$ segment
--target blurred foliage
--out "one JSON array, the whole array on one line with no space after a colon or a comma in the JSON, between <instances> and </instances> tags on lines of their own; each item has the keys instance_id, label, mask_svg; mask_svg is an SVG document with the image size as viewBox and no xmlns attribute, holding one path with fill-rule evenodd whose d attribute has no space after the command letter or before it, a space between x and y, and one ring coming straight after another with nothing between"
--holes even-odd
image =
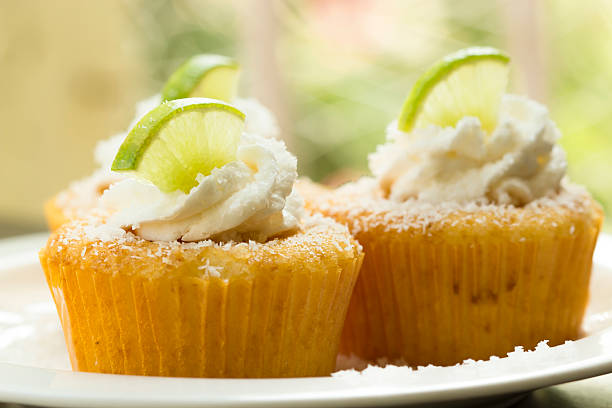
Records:
<instances>
[{"instance_id":1,"label":"blurred foliage","mask_svg":"<svg viewBox=\"0 0 612 408\"><path fill-rule=\"evenodd\" d=\"M612 46L612 3L603 0L585 3L565 1L558 5L550 1L551 6L545 29L549 34L550 76L547 81L551 94L548 104L563 135L561 142L568 154L569 174L574 181L585 184L602 205L608 215L612 209L612 115Z\"/></svg>"},{"instance_id":2,"label":"blurred foliage","mask_svg":"<svg viewBox=\"0 0 612 408\"><path fill-rule=\"evenodd\" d=\"M134 23L144 45L144 55L150 68L151 77L149 86L153 92L157 92L173 71L184 61L191 56L198 53L213 53L225 55L234 55L238 44L237 31L237 17L229 1L225 4L221 1L213 2L154 0L145 1L125 1L124 5L126 12Z\"/></svg>"},{"instance_id":3,"label":"blurred foliage","mask_svg":"<svg viewBox=\"0 0 612 408\"><path fill-rule=\"evenodd\" d=\"M299 159L301 173L320 181L340 169L352 169L356 172L367 173L367 154L384 140L385 128L395 117L415 78L431 63L446 53L470 45L490 45L506 49L519 21L509 20L508 9L518 4L527 5L535 15L545 74L537 79L545 90L546 102L563 134L562 144L568 152L570 175L574 181L586 185L608 211L612 210L612 136L612 79L612 2L601 0L577 2L571 0L509 1L484 2L471 0L398 0L379 2L372 0L285 0L274 2L279 28L275 46L291 109L290 128L285 130ZM196 52L214 52L233 55L240 52L242 25L254 22L240 20L246 14L237 12L245 3L238 1L175 1L153 0L128 7L141 30L156 87L184 59ZM520 70L525 64L514 64L514 70ZM517 72L516 84L524 73ZM516 86L521 92L526 86Z\"/></svg>"}]
</instances>

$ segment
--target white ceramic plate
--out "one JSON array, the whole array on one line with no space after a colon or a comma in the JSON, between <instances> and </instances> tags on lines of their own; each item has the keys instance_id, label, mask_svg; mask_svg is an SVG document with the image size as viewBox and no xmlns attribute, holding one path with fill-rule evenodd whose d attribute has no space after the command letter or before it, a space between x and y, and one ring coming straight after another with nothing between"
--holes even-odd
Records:
<instances>
[{"instance_id":1,"label":"white ceramic plate","mask_svg":"<svg viewBox=\"0 0 612 408\"><path fill-rule=\"evenodd\" d=\"M538 388L612 372L612 298L608 295L612 289L612 236L602 236L596 251L591 301L585 322L586 338L557 347L546 348L534 353L516 353L511 357L489 362L442 368L426 368L415 372L405 368L368 369L365 374L349 373L334 377L317 378L242 380L234 379L191 379L108 375L71 372L55 310L35 254L47 237L40 234L0 241L0 401L59 407L162 407L206 407L237 406L244 407L297 406L374 406L427 404L433 406L491 405L504 406L517 399L523 393Z\"/></svg>"}]
</instances>

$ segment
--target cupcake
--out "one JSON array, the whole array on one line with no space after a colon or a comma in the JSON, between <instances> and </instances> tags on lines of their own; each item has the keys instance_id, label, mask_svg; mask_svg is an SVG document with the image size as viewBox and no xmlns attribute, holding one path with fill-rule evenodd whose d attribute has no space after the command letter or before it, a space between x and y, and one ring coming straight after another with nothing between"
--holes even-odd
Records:
<instances>
[{"instance_id":1,"label":"cupcake","mask_svg":"<svg viewBox=\"0 0 612 408\"><path fill-rule=\"evenodd\" d=\"M280 141L242 131L244 115L233 106L212 99L194 98L165 102L149 113L133 128L118 151L112 168L127 174L103 194L99 208L56 229L40 253L40 259L60 317L73 370L121 374L197 377L292 377L329 375L334 368L344 319L363 256L360 247L345 227L319 215L305 215L302 201L293 188L296 177L296 160Z\"/></svg>"},{"instance_id":2,"label":"cupcake","mask_svg":"<svg viewBox=\"0 0 612 408\"><path fill-rule=\"evenodd\" d=\"M565 153L557 143L560 133L543 105L527 98L505 93L509 58L495 49L474 47L447 57L426 73L415 85L398 119L387 128L387 142L368 158L373 175L329 192L312 187L303 187L307 207L345 224L364 248L365 258L348 311L340 348L342 353L369 361L384 360L412 365L452 365L466 359L487 359L491 356L504 356L518 345L530 349L543 339L554 345L580 337L581 324L589 294L592 255L603 217L601 208L584 189L567 181Z\"/></svg>"},{"instance_id":3,"label":"cupcake","mask_svg":"<svg viewBox=\"0 0 612 408\"><path fill-rule=\"evenodd\" d=\"M279 132L275 117L268 109L255 99L235 97L240 67L236 61L228 57L211 54L202 54L191 57L170 76L161 93L137 103L135 116L129 128L136 124L144 115L163 101L192 96L213 98L230 102L246 114L245 128L249 132L272 138L278 138ZM52 231L68 221L82 217L98 206L101 195L110 185L124 178L120 174L109 171L116 152L126 136L124 132L97 143L94 154L94 160L98 168L89 176L74 182L45 203L44 211L48 226Z\"/></svg>"}]
</instances>

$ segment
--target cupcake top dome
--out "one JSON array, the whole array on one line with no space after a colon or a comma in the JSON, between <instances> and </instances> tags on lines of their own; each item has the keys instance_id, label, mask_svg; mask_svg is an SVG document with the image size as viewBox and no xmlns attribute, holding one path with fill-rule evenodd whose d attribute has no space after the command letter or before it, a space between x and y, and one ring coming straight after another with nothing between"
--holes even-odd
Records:
<instances>
[{"instance_id":1,"label":"cupcake top dome","mask_svg":"<svg viewBox=\"0 0 612 408\"><path fill-rule=\"evenodd\" d=\"M380 146L369 158L370 167L386 197L399 202L414 199L431 203L483 201L496 204L521 206L559 189L567 167L565 153L557 143L560 133L543 105L521 96L504 94L507 80L507 57L491 48L472 48L450 55L436 65L419 80L405 104L399 119L387 127L387 143Z\"/></svg>"}]
</instances>

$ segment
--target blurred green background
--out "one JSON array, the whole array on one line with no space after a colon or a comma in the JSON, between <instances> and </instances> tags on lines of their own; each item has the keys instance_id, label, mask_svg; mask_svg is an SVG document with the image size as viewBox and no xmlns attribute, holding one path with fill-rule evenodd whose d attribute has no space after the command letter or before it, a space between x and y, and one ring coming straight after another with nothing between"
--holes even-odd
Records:
<instances>
[{"instance_id":1,"label":"blurred green background","mask_svg":"<svg viewBox=\"0 0 612 408\"><path fill-rule=\"evenodd\" d=\"M0 236L43 229L42 203L71 181L89 174L95 168L91 155L96 142L126 128L134 113L134 103L157 92L167 77L183 60L195 53L208 52L236 56L244 66L240 95L257 97L277 115L283 136L298 158L301 174L333 183L367 172L366 157L384 138L384 128L396 115L414 80L431 63L447 53L470 45L491 45L506 50L513 58L511 91L526 94L548 105L563 135L562 143L568 153L571 179L587 186L609 214L612 202L612 1L520 0L479 1L473 0L296 0L274 1L242 0L175 1L159 0L84 2L73 0L41 1L31 0L23 2L0 1L0 134Z\"/></svg>"}]
</instances>

